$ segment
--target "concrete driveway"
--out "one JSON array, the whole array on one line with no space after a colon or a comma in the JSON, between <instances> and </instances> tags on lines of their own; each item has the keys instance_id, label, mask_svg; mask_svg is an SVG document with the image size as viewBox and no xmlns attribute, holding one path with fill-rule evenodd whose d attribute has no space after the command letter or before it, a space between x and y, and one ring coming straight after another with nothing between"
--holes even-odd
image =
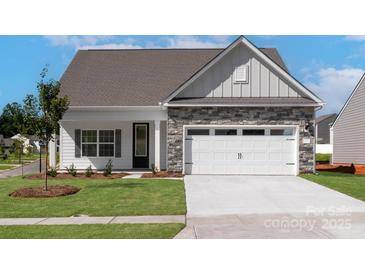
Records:
<instances>
[{"instance_id":1,"label":"concrete driveway","mask_svg":"<svg viewBox=\"0 0 365 274\"><path fill-rule=\"evenodd\" d=\"M365 238L365 203L361 201L298 177L290 176L194 176L185 176L185 182L187 205L187 228L176 238Z\"/></svg>"}]
</instances>

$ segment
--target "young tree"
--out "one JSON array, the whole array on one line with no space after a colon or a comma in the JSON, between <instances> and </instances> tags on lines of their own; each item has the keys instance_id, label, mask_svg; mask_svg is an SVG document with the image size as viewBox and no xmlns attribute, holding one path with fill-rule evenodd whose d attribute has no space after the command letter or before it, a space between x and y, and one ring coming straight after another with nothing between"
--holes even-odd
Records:
<instances>
[{"instance_id":1,"label":"young tree","mask_svg":"<svg viewBox=\"0 0 365 274\"><path fill-rule=\"evenodd\" d=\"M48 143L53 140L53 136L57 131L59 127L59 122L62 118L64 114L67 110L69 105L69 100L67 96L63 97L59 97L60 89L60 82L54 80L50 80L46 81L45 79L47 72L47 68L42 70L41 76L41 80L37 83L37 87L39 95L39 111L40 109L38 119L36 115L29 115L34 118L33 122L36 127L35 131L37 136L46 144L46 165L45 186L45 190L49 189L48 188Z\"/></svg>"}]
</instances>

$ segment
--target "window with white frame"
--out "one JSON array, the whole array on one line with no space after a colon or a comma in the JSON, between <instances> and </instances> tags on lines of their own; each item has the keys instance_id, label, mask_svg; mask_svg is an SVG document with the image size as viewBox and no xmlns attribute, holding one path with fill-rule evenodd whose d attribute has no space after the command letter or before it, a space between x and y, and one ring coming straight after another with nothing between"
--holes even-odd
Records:
<instances>
[{"instance_id":1,"label":"window with white frame","mask_svg":"<svg viewBox=\"0 0 365 274\"><path fill-rule=\"evenodd\" d=\"M82 156L85 157L97 157L97 130L82 130L82 139L81 137L82 143Z\"/></svg>"},{"instance_id":2,"label":"window with white frame","mask_svg":"<svg viewBox=\"0 0 365 274\"><path fill-rule=\"evenodd\" d=\"M114 130L99 130L99 157L113 157L114 155Z\"/></svg>"},{"instance_id":3,"label":"window with white frame","mask_svg":"<svg viewBox=\"0 0 365 274\"><path fill-rule=\"evenodd\" d=\"M114 157L114 149L115 141L114 130L82 130L82 139L81 137L82 145L81 144L82 152L82 157Z\"/></svg>"},{"instance_id":4,"label":"window with white frame","mask_svg":"<svg viewBox=\"0 0 365 274\"><path fill-rule=\"evenodd\" d=\"M235 73L235 82L244 83L248 83L248 65L246 64L244 64L237 67L236 66Z\"/></svg>"}]
</instances>

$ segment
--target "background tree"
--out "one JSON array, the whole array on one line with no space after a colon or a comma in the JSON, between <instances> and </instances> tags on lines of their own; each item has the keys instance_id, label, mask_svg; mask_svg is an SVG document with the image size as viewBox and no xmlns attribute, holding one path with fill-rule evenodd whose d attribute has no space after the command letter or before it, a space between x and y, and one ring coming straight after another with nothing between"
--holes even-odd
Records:
<instances>
[{"instance_id":1,"label":"background tree","mask_svg":"<svg viewBox=\"0 0 365 274\"><path fill-rule=\"evenodd\" d=\"M24 120L24 113L22 105L18 103L14 102L9 104L8 104L4 107L3 112L0 117L0 133L4 135L5 139L13 136L19 133L19 128L22 127Z\"/></svg>"},{"instance_id":2,"label":"background tree","mask_svg":"<svg viewBox=\"0 0 365 274\"><path fill-rule=\"evenodd\" d=\"M46 81L45 78L48 71L46 67L41 74L41 80L37 84L38 93L39 99L39 116L34 114L29 116L35 126L35 130L36 134L46 145L46 165L45 188L46 191L48 187L48 143L53 140L54 134L58 131L59 127L59 122L62 118L64 114L67 110L69 105L69 100L67 96L63 97L59 97L60 89L60 81L50 80Z\"/></svg>"}]
</instances>

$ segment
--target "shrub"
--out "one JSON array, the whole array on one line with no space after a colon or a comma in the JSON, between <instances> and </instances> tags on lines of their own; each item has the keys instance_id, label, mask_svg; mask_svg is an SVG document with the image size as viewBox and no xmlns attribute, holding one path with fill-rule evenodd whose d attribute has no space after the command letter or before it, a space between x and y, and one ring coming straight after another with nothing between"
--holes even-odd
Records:
<instances>
[{"instance_id":1,"label":"shrub","mask_svg":"<svg viewBox=\"0 0 365 274\"><path fill-rule=\"evenodd\" d=\"M2 159L5 160L7 160L9 157L9 153L10 152L6 151L2 154Z\"/></svg>"},{"instance_id":2,"label":"shrub","mask_svg":"<svg viewBox=\"0 0 365 274\"><path fill-rule=\"evenodd\" d=\"M155 164L151 164L151 170L154 176L155 175L157 175L155 174L159 171Z\"/></svg>"},{"instance_id":3,"label":"shrub","mask_svg":"<svg viewBox=\"0 0 365 274\"><path fill-rule=\"evenodd\" d=\"M331 160L331 158L332 154L325 154L317 153L316 156L316 161L326 162L330 162Z\"/></svg>"},{"instance_id":4,"label":"shrub","mask_svg":"<svg viewBox=\"0 0 365 274\"><path fill-rule=\"evenodd\" d=\"M72 176L76 176L77 172L76 167L73 163L69 166L71 167L66 167L68 174L71 174Z\"/></svg>"},{"instance_id":5,"label":"shrub","mask_svg":"<svg viewBox=\"0 0 365 274\"><path fill-rule=\"evenodd\" d=\"M56 177L57 176L57 172L56 168L52 168L48 170L47 174L52 177Z\"/></svg>"},{"instance_id":6,"label":"shrub","mask_svg":"<svg viewBox=\"0 0 365 274\"><path fill-rule=\"evenodd\" d=\"M94 173L92 169L91 164L86 170L85 174L87 178L88 177L91 177Z\"/></svg>"},{"instance_id":7,"label":"shrub","mask_svg":"<svg viewBox=\"0 0 365 274\"><path fill-rule=\"evenodd\" d=\"M108 176L112 174L112 169L113 165L112 164L112 160L109 160L104 169L103 174L104 176Z\"/></svg>"}]
</instances>

